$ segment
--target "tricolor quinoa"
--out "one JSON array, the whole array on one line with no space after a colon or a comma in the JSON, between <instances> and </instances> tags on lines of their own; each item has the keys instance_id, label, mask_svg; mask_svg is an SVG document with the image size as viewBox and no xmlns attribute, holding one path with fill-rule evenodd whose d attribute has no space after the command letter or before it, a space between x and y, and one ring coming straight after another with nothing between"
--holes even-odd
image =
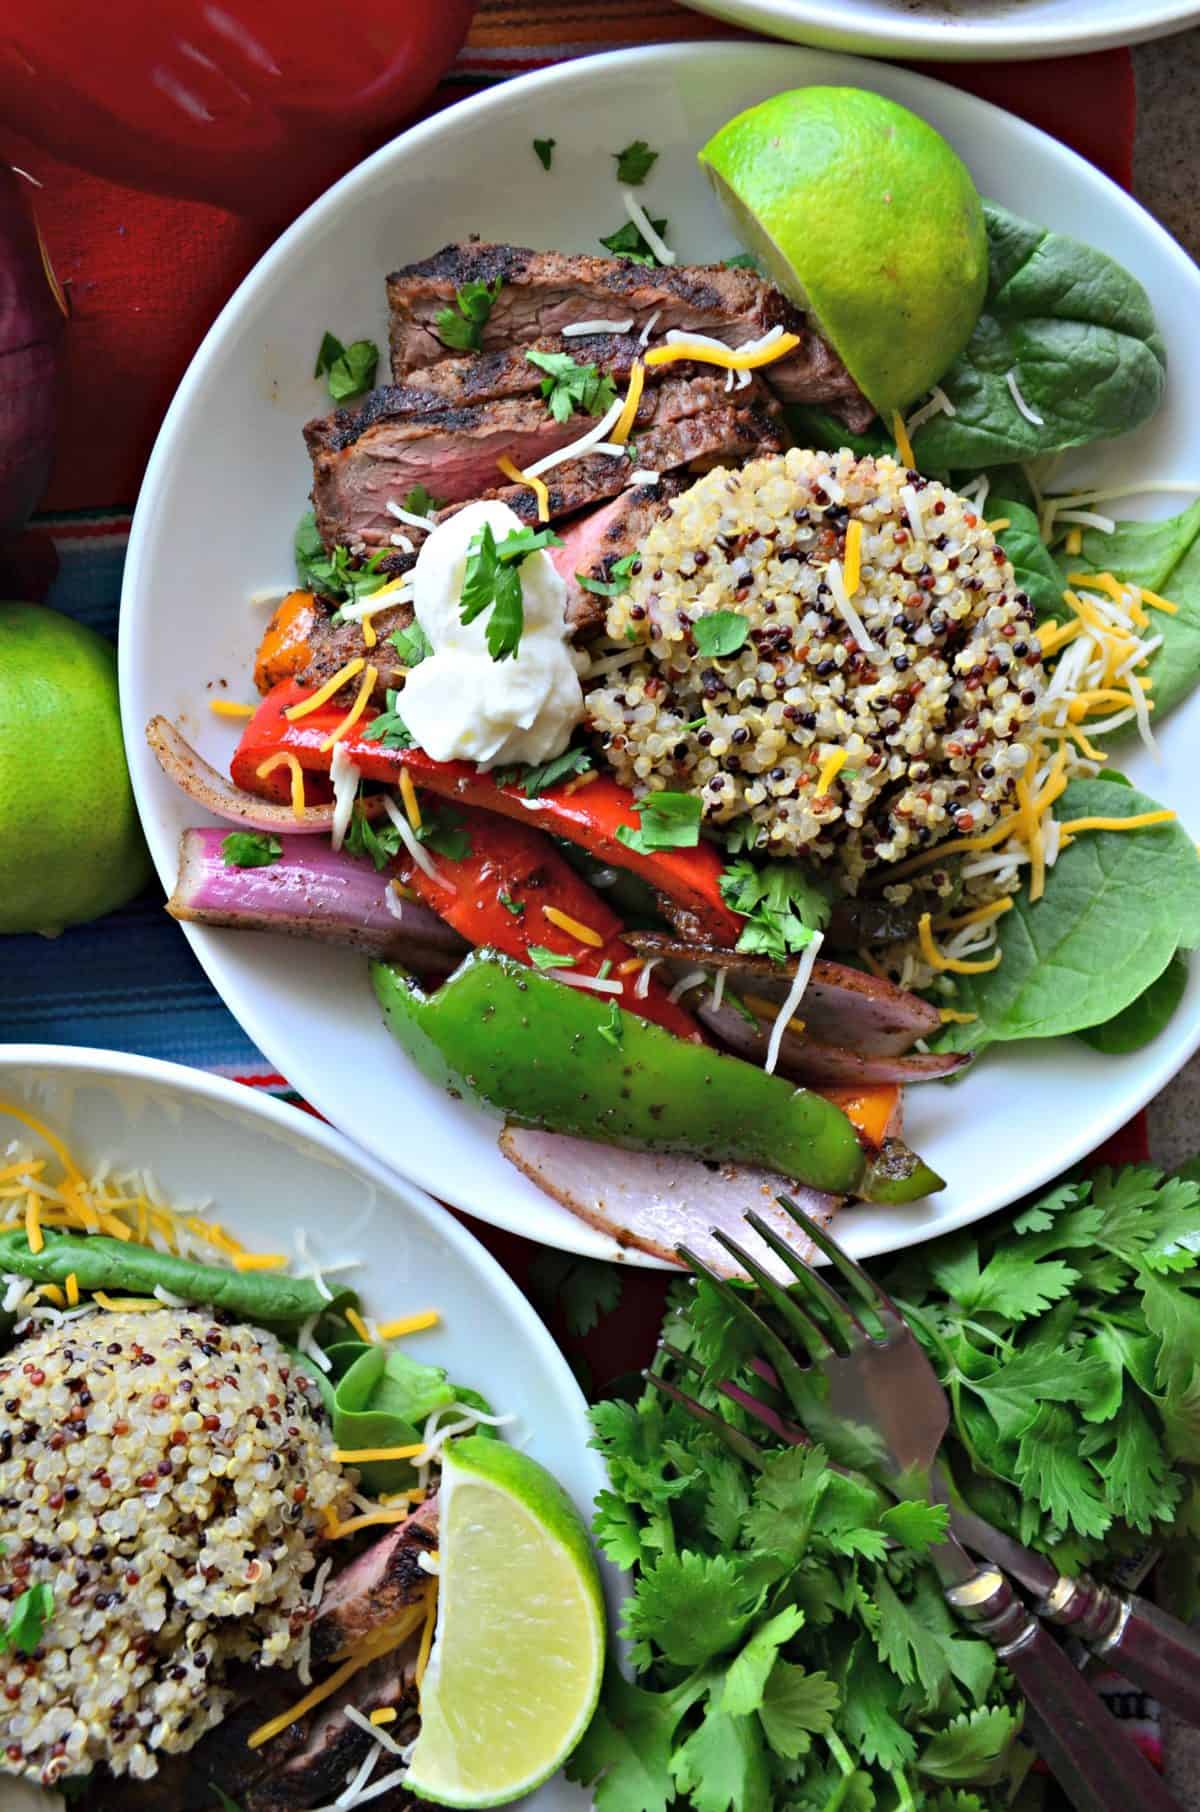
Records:
<instances>
[{"instance_id":1,"label":"tricolor quinoa","mask_svg":"<svg viewBox=\"0 0 1200 1812\"><path fill-rule=\"evenodd\" d=\"M214 1322L209 1310L97 1311L35 1333L13 1346L0 1363L0 1510L4 1534L0 1594L9 1603L42 1581L54 1590L54 1606L33 1656L11 1653L0 1665L0 1743L6 1768L48 1785L104 1762L115 1774L154 1775L159 1751L184 1751L222 1718L230 1698L221 1685L229 1662L295 1666L311 1616L311 1584L324 1509L345 1497L348 1482L333 1460L314 1385L270 1332Z\"/></svg>"},{"instance_id":2,"label":"tricolor quinoa","mask_svg":"<svg viewBox=\"0 0 1200 1812\"><path fill-rule=\"evenodd\" d=\"M627 592L608 608L607 631L617 641L645 643L645 654L587 696L592 723L619 778L638 789L698 792L708 823L741 831L741 846L778 856L803 852L831 863L840 886L854 892L869 870L897 862L948 837L981 832L996 822L1029 758L1027 743L1044 684L1033 610L997 540L962 497L888 458L797 450L703 476L648 533ZM697 650L694 626L717 611L744 617L750 633L739 651L714 659ZM846 586L847 529L861 523L858 581Z\"/></svg>"}]
</instances>

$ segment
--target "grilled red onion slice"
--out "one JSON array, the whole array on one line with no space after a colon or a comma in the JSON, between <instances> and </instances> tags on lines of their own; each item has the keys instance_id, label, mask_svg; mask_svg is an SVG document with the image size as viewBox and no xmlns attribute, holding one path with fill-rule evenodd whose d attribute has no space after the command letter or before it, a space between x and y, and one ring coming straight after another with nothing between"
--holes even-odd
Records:
<instances>
[{"instance_id":1,"label":"grilled red onion slice","mask_svg":"<svg viewBox=\"0 0 1200 1812\"><path fill-rule=\"evenodd\" d=\"M900 1054L870 1053L821 1042L784 1030L775 1072L805 1084L834 1087L867 1087L884 1084L916 1082L944 1077L958 1071L970 1062L970 1054L909 1052ZM726 1000L716 1009L711 1004L711 990L689 995L687 1005L727 1048L749 1061L761 1064L766 1057L771 1029L770 1021L752 1024ZM799 1012L807 1027L810 992L806 992Z\"/></svg>"},{"instance_id":2,"label":"grilled red onion slice","mask_svg":"<svg viewBox=\"0 0 1200 1812\"><path fill-rule=\"evenodd\" d=\"M786 1267L743 1221L747 1208L754 1209L804 1259L811 1255L812 1245L774 1198L784 1192L821 1224L828 1224L844 1198L824 1194L763 1170L731 1164L717 1165L683 1155L625 1150L558 1133L508 1126L499 1139L503 1154L539 1187L580 1218L623 1244L678 1264L675 1247L683 1243L720 1275L738 1275L737 1267L711 1233L718 1227L734 1238L772 1275L790 1282Z\"/></svg>"},{"instance_id":3,"label":"grilled red onion slice","mask_svg":"<svg viewBox=\"0 0 1200 1812\"><path fill-rule=\"evenodd\" d=\"M145 736L164 773L206 811L243 829L305 835L331 831L335 807L334 802L307 807L298 819L289 805L265 800L236 787L192 747L174 723L159 715L148 723ZM366 795L361 802L362 811L373 821L384 814L383 795Z\"/></svg>"},{"instance_id":4,"label":"grilled red onion slice","mask_svg":"<svg viewBox=\"0 0 1200 1812\"><path fill-rule=\"evenodd\" d=\"M247 930L272 931L366 950L376 956L402 959L418 969L448 969L460 959L467 945L448 924L421 904L388 897L389 879L368 863L337 852L307 837L280 837L283 855L269 865L245 868L226 865L221 851L227 832L213 828L195 828L181 834L178 882L166 908L176 919Z\"/></svg>"},{"instance_id":5,"label":"grilled red onion slice","mask_svg":"<svg viewBox=\"0 0 1200 1812\"><path fill-rule=\"evenodd\" d=\"M813 1041L872 1056L896 1055L909 1051L916 1040L936 1033L941 1022L936 1008L893 983L835 962L818 959L803 998L801 1016ZM781 963L704 944L685 943L654 932L630 932L627 940L643 955L666 957L673 967L725 969L728 986L738 993L748 992L782 1004L799 959Z\"/></svg>"}]
</instances>

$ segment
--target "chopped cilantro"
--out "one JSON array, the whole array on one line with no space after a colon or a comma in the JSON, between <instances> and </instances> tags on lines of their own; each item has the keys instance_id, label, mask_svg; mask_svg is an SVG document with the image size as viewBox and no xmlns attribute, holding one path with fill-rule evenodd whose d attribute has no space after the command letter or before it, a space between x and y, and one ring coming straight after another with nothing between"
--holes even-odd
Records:
<instances>
[{"instance_id":1,"label":"chopped cilantro","mask_svg":"<svg viewBox=\"0 0 1200 1812\"><path fill-rule=\"evenodd\" d=\"M736 948L743 953L763 955L781 963L810 944L814 931L822 930L828 922L831 908L827 889L812 873L797 862L772 861L759 868L745 857L728 865L721 876L720 889L724 902L747 919Z\"/></svg>"},{"instance_id":2,"label":"chopped cilantro","mask_svg":"<svg viewBox=\"0 0 1200 1812\"><path fill-rule=\"evenodd\" d=\"M616 831L617 839L639 853L650 854L657 850L676 847L695 847L699 841L702 805L698 795L658 790L635 802L635 810L639 813L640 827L636 830L621 825Z\"/></svg>"},{"instance_id":3,"label":"chopped cilantro","mask_svg":"<svg viewBox=\"0 0 1200 1812\"><path fill-rule=\"evenodd\" d=\"M623 1037L623 1024L617 999L611 999L608 1017L597 1029L600 1037L614 1047L620 1047Z\"/></svg>"},{"instance_id":4,"label":"chopped cilantro","mask_svg":"<svg viewBox=\"0 0 1200 1812\"><path fill-rule=\"evenodd\" d=\"M402 845L399 830L386 820L374 825L364 814L360 804L356 804L343 844L344 850L352 856L371 860L376 870L381 872L399 853Z\"/></svg>"},{"instance_id":5,"label":"chopped cilantro","mask_svg":"<svg viewBox=\"0 0 1200 1812\"><path fill-rule=\"evenodd\" d=\"M634 552L616 559L608 568L608 577L602 580L580 573L575 573L576 580L583 589L600 596L613 597L621 595L629 589L633 567L638 562L638 554Z\"/></svg>"},{"instance_id":6,"label":"chopped cilantro","mask_svg":"<svg viewBox=\"0 0 1200 1812\"><path fill-rule=\"evenodd\" d=\"M456 291L456 307L447 306L440 311L435 320L435 331L444 345L459 351L479 350L482 340L482 332L502 287L502 279L498 277L492 282L470 281Z\"/></svg>"},{"instance_id":7,"label":"chopped cilantro","mask_svg":"<svg viewBox=\"0 0 1200 1812\"><path fill-rule=\"evenodd\" d=\"M442 506L442 499L431 495L422 484L415 484L405 499L402 507L408 511L411 516L432 516L435 510L440 510Z\"/></svg>"},{"instance_id":8,"label":"chopped cilantro","mask_svg":"<svg viewBox=\"0 0 1200 1812\"><path fill-rule=\"evenodd\" d=\"M723 1002L737 1012L742 1019L753 1028L759 1029L759 1022L756 1016L735 992L726 987L723 996Z\"/></svg>"},{"instance_id":9,"label":"chopped cilantro","mask_svg":"<svg viewBox=\"0 0 1200 1812\"><path fill-rule=\"evenodd\" d=\"M412 746L413 738L397 709L399 694L396 690L388 688L386 692L386 710L371 720L361 733L364 740L380 742L386 748L404 749Z\"/></svg>"},{"instance_id":10,"label":"chopped cilantro","mask_svg":"<svg viewBox=\"0 0 1200 1812\"><path fill-rule=\"evenodd\" d=\"M525 909L525 902L516 901L506 890L501 890L497 897L499 902L510 915L518 918L524 915Z\"/></svg>"},{"instance_id":11,"label":"chopped cilantro","mask_svg":"<svg viewBox=\"0 0 1200 1812\"><path fill-rule=\"evenodd\" d=\"M317 531L314 513L310 511L300 518L294 539L294 554L299 581L302 587L320 595L344 602L356 601L372 594L388 582L388 574L379 569L389 550L379 549L358 565L350 564L355 558L346 547L337 546L330 555L325 548Z\"/></svg>"},{"instance_id":12,"label":"chopped cilantro","mask_svg":"<svg viewBox=\"0 0 1200 1812\"><path fill-rule=\"evenodd\" d=\"M451 861L463 861L473 853L469 832L463 827L463 815L448 807L435 808L423 804L421 827L415 832L418 842Z\"/></svg>"},{"instance_id":13,"label":"chopped cilantro","mask_svg":"<svg viewBox=\"0 0 1200 1812\"><path fill-rule=\"evenodd\" d=\"M26 1655L33 1654L41 1641L45 1625L54 1614L55 1602L53 1586L42 1582L23 1591L15 1601L6 1623L0 1630L0 1653L10 1649Z\"/></svg>"},{"instance_id":14,"label":"chopped cilantro","mask_svg":"<svg viewBox=\"0 0 1200 1812\"><path fill-rule=\"evenodd\" d=\"M723 658L737 653L746 643L749 632L746 620L740 613L728 610L719 610L694 621L692 633L699 654L708 658Z\"/></svg>"},{"instance_id":15,"label":"chopped cilantro","mask_svg":"<svg viewBox=\"0 0 1200 1812\"><path fill-rule=\"evenodd\" d=\"M526 797L533 798L568 778L590 771L593 765L592 755L587 748L572 746L559 755L542 764L518 766L495 771L493 778L501 785L520 784Z\"/></svg>"},{"instance_id":16,"label":"chopped cilantro","mask_svg":"<svg viewBox=\"0 0 1200 1812\"><path fill-rule=\"evenodd\" d=\"M745 252L735 255L722 261L725 268L743 268L758 272L760 268L757 258L752 254Z\"/></svg>"},{"instance_id":17,"label":"chopped cilantro","mask_svg":"<svg viewBox=\"0 0 1200 1812\"><path fill-rule=\"evenodd\" d=\"M393 632L387 639L399 656L402 664L409 669L416 667L433 653L432 645L421 625L414 619L412 623Z\"/></svg>"},{"instance_id":18,"label":"chopped cilantro","mask_svg":"<svg viewBox=\"0 0 1200 1812\"><path fill-rule=\"evenodd\" d=\"M573 955L554 952L545 946L537 945L529 945L527 951L530 961L539 970L547 970L555 968L574 968L577 960Z\"/></svg>"},{"instance_id":19,"label":"chopped cilantro","mask_svg":"<svg viewBox=\"0 0 1200 1812\"><path fill-rule=\"evenodd\" d=\"M615 383L611 376L601 374L594 363L580 364L568 354L528 350L525 355L526 359L547 374L542 380L540 390L554 419L564 424L574 412L600 417L612 406L616 395Z\"/></svg>"},{"instance_id":20,"label":"chopped cilantro","mask_svg":"<svg viewBox=\"0 0 1200 1812\"><path fill-rule=\"evenodd\" d=\"M563 545L551 529L534 530L527 527L513 531L498 545L491 525L486 523L469 544L460 604L460 619L465 626L491 608L485 637L490 658L499 662L517 653L524 625L523 594L519 564L532 553L550 546Z\"/></svg>"},{"instance_id":21,"label":"chopped cilantro","mask_svg":"<svg viewBox=\"0 0 1200 1812\"><path fill-rule=\"evenodd\" d=\"M532 142L533 150L541 163L544 170L549 171L551 167L553 151L557 141L553 138L542 139L536 138Z\"/></svg>"},{"instance_id":22,"label":"chopped cilantro","mask_svg":"<svg viewBox=\"0 0 1200 1812\"><path fill-rule=\"evenodd\" d=\"M642 265L656 267L658 262L637 227L632 221L628 221L609 236L600 238L599 242L612 253ZM665 236L668 224L667 218L657 219L650 217L653 228L661 236Z\"/></svg>"},{"instance_id":23,"label":"chopped cilantro","mask_svg":"<svg viewBox=\"0 0 1200 1812\"><path fill-rule=\"evenodd\" d=\"M527 1278L531 1294L545 1311L561 1313L569 1333L576 1336L588 1335L603 1316L612 1312L619 1305L622 1289L621 1267L603 1260L580 1257L546 1248L538 1248L530 1265Z\"/></svg>"},{"instance_id":24,"label":"chopped cilantro","mask_svg":"<svg viewBox=\"0 0 1200 1812\"><path fill-rule=\"evenodd\" d=\"M379 348L372 340L361 339L346 346L327 329L322 338L314 371L314 377L327 376L329 394L335 402L342 403L353 399L371 389L374 383L379 359Z\"/></svg>"},{"instance_id":25,"label":"chopped cilantro","mask_svg":"<svg viewBox=\"0 0 1200 1812\"><path fill-rule=\"evenodd\" d=\"M617 163L617 179L621 184L634 187L642 184L659 155L644 140L635 140L618 153L613 155Z\"/></svg>"},{"instance_id":26,"label":"chopped cilantro","mask_svg":"<svg viewBox=\"0 0 1200 1812\"><path fill-rule=\"evenodd\" d=\"M259 832L234 832L225 836L221 844L222 860L227 867L250 868L268 866L279 860L282 854L282 846L277 836Z\"/></svg>"}]
</instances>

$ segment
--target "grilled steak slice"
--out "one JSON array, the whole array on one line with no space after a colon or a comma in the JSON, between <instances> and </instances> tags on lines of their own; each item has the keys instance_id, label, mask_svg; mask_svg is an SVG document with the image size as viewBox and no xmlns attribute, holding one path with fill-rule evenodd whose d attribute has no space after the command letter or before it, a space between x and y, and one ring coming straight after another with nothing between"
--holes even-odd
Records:
<instances>
[{"instance_id":1,"label":"grilled steak slice","mask_svg":"<svg viewBox=\"0 0 1200 1812\"><path fill-rule=\"evenodd\" d=\"M462 407L494 399L539 393L545 373L526 356L529 350L568 355L579 365L593 364L622 387L641 353L635 333L577 336L545 335L533 343L462 356L444 356L432 365L422 366L403 374L403 388L414 397L414 407L421 406L417 399L426 398L425 407ZM680 365L647 369L646 380L653 383L664 370L678 373ZM691 373L697 368L691 363L685 368Z\"/></svg>"},{"instance_id":2,"label":"grilled steak slice","mask_svg":"<svg viewBox=\"0 0 1200 1812\"><path fill-rule=\"evenodd\" d=\"M531 344L577 321L632 318L634 335L657 313L656 334L672 328L708 333L735 347L779 325L800 335L800 347L770 367L771 383L783 400L823 404L857 430L866 427L875 414L837 355L781 293L752 271L705 265L647 268L623 259L531 250L514 246L467 242L448 246L427 259L404 267L388 277L392 374L398 382L417 369L444 361L446 349L436 334L436 318L443 308L454 305L455 291L468 281L501 281L501 288L481 335L483 352Z\"/></svg>"},{"instance_id":3,"label":"grilled steak slice","mask_svg":"<svg viewBox=\"0 0 1200 1812\"><path fill-rule=\"evenodd\" d=\"M524 520L537 508L532 490L506 483L496 464L505 452L520 466L579 438L595 422L583 415L556 424L541 399L507 399L454 410L405 413L403 386L375 391L358 414L343 410L308 424L305 431L314 467L313 500L317 526L326 546L345 545L356 551L389 546L398 525L386 507L420 482L447 503L438 520L457 504L479 497L523 498L515 507ZM708 464L780 450L787 442L779 404L761 380L727 393L724 372L702 371L692 376L673 376L643 393L633 430L637 464L662 472L700 460ZM618 493L629 475L626 460L609 455L588 453L549 472L550 516L563 516ZM412 540L420 531L402 531Z\"/></svg>"},{"instance_id":4,"label":"grilled steak slice","mask_svg":"<svg viewBox=\"0 0 1200 1812\"><path fill-rule=\"evenodd\" d=\"M418 1555L434 1548L437 1542L437 1501L435 1497L420 1504L411 1517L373 1543L328 1582L313 1628L311 1649L314 1671L337 1658L366 1636L388 1624L428 1585L428 1577L418 1564Z\"/></svg>"},{"instance_id":5,"label":"grilled steak slice","mask_svg":"<svg viewBox=\"0 0 1200 1812\"><path fill-rule=\"evenodd\" d=\"M636 551L654 522L666 513L671 499L687 487L688 480L679 474L667 473L655 484L639 485L623 492L611 502L562 527L562 546L549 550L552 561L567 587L566 620L576 635L585 634L603 623L608 599L583 588L576 575L608 582L614 562Z\"/></svg>"},{"instance_id":6,"label":"grilled steak slice","mask_svg":"<svg viewBox=\"0 0 1200 1812\"><path fill-rule=\"evenodd\" d=\"M302 1743L276 1759L273 1742L264 1748L269 1771L246 1792L244 1812L299 1812L335 1800L370 1750L374 1740L346 1715L346 1706L353 1706L366 1715L385 1706L397 1710L397 1720L389 1726L388 1735L402 1743L413 1733L405 1728L416 1713L417 1693L413 1678L417 1651L416 1641L370 1664L312 1712L301 1725ZM400 1768L399 1761L384 1754L375 1767L378 1779ZM387 1795L378 1804L400 1805L404 1800Z\"/></svg>"}]
</instances>

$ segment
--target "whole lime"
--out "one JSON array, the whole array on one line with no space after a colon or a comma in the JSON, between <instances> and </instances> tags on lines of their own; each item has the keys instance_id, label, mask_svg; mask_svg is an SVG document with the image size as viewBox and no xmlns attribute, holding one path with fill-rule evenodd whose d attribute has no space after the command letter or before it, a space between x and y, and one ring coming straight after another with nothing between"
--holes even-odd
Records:
<instances>
[{"instance_id":1,"label":"whole lime","mask_svg":"<svg viewBox=\"0 0 1200 1812\"><path fill-rule=\"evenodd\" d=\"M903 106L865 89L813 86L780 94L734 117L711 138L698 155L745 243L763 259L774 282L799 306L809 310L866 396L884 417L918 397L943 375L965 346L982 307L987 279L987 239L981 200L963 161L933 127Z\"/></svg>"},{"instance_id":2,"label":"whole lime","mask_svg":"<svg viewBox=\"0 0 1200 1812\"><path fill-rule=\"evenodd\" d=\"M121 736L114 647L91 629L39 604L0 602L0 933L52 932L99 917L128 900L147 883L151 870L132 795Z\"/></svg>"}]
</instances>

